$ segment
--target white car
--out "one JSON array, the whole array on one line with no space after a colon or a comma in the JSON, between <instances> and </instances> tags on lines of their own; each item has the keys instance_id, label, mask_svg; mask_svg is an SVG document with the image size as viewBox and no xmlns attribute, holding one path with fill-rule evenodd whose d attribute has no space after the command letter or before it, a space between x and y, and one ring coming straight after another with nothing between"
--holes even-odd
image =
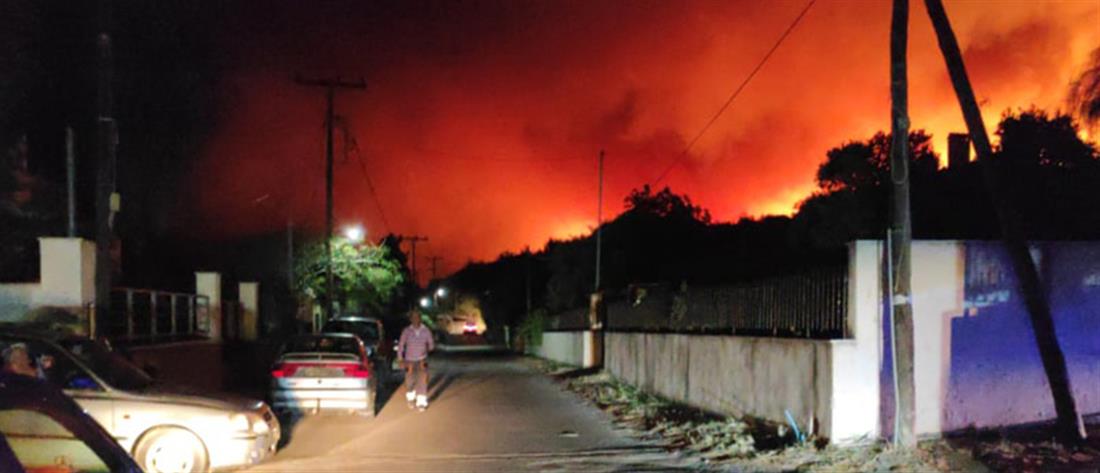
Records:
<instances>
[{"instance_id":1,"label":"white car","mask_svg":"<svg viewBox=\"0 0 1100 473\"><path fill-rule=\"evenodd\" d=\"M272 368L272 402L275 409L281 413L300 414L318 413L322 411L354 413L366 417L374 417L377 379L363 343L357 336L346 333L324 333L295 336L285 343L275 364Z\"/></svg>"},{"instance_id":2,"label":"white car","mask_svg":"<svg viewBox=\"0 0 1100 473\"><path fill-rule=\"evenodd\" d=\"M251 465L260 462L275 452L281 434L279 422L265 403L260 401L222 399L172 391L156 383L147 375L102 343L83 338L54 339L0 331L0 349L4 350L22 344L32 357L39 376L60 387L110 433L147 473L204 473L213 470Z\"/></svg>"}]
</instances>

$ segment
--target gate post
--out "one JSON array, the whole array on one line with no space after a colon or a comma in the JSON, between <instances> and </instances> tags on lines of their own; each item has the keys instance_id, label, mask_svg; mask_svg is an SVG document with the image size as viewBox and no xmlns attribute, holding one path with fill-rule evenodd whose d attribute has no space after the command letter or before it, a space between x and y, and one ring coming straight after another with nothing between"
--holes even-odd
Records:
<instances>
[{"instance_id":1,"label":"gate post","mask_svg":"<svg viewBox=\"0 0 1100 473\"><path fill-rule=\"evenodd\" d=\"M221 341L223 337L222 330L222 295L221 274L217 272L196 272L196 295L207 297L208 303L208 335L211 340L217 341Z\"/></svg>"}]
</instances>

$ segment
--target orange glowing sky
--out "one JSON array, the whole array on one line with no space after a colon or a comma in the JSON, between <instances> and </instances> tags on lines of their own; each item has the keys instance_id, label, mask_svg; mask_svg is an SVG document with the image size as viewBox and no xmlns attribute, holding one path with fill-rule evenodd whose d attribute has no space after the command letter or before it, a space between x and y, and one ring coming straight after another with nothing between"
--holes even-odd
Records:
<instances>
[{"instance_id":1,"label":"orange glowing sky","mask_svg":"<svg viewBox=\"0 0 1100 473\"><path fill-rule=\"evenodd\" d=\"M596 158L599 148L607 149L604 216L620 212L623 195L656 177L677 156L805 5L802 1L458 2L282 2L263 12L228 7L222 42L232 67L227 69L223 120L191 177L198 194L198 233L234 236L281 228L286 214L316 230L323 224L323 93L293 85L292 74L363 76L369 89L339 94L337 109L354 133L388 221L383 223L355 159L337 159L337 223L363 222L374 237L389 232L430 236L420 255L443 255L442 267L450 272L471 259L491 259L503 251L541 247L547 238L584 235L595 224ZM767 65L664 183L709 209L716 220L734 220L744 215L787 214L814 189L814 173L829 147L887 128L889 1L819 0ZM1051 110L1064 106L1067 86L1100 41L1100 1L946 1L991 133L1003 110L1034 105ZM931 131L942 155L947 132L964 129L922 2L912 2L910 49L910 107L913 126Z\"/></svg>"}]
</instances>

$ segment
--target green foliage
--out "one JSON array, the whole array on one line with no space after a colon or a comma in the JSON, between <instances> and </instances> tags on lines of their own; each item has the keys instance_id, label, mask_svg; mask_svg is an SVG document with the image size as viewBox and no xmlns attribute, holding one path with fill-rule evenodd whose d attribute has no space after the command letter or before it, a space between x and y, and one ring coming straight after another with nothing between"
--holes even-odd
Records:
<instances>
[{"instance_id":1,"label":"green foliage","mask_svg":"<svg viewBox=\"0 0 1100 473\"><path fill-rule=\"evenodd\" d=\"M342 238L333 238L332 243L332 266L335 278L335 299L339 304L342 311L366 311L378 314L397 295L404 281L402 267L392 256L388 247L369 244L353 244ZM300 296L315 300L325 300L327 285L327 258L323 240L304 246L295 257L295 290Z\"/></svg>"},{"instance_id":2,"label":"green foliage","mask_svg":"<svg viewBox=\"0 0 1100 473\"><path fill-rule=\"evenodd\" d=\"M541 346L546 322L547 315L545 309L540 308L535 310L522 321L518 329L518 333L527 347L531 348Z\"/></svg>"}]
</instances>

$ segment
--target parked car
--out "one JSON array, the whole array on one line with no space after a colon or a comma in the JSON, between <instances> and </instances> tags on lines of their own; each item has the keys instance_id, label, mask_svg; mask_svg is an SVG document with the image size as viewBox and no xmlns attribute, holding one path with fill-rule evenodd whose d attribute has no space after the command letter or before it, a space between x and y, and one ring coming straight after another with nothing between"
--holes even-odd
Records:
<instances>
[{"instance_id":1,"label":"parked car","mask_svg":"<svg viewBox=\"0 0 1100 473\"><path fill-rule=\"evenodd\" d=\"M376 318L355 316L342 316L330 320L323 325L322 333L348 333L358 336L365 346L380 380L390 379L392 372L392 367L395 357L394 346L386 342L386 333L383 323Z\"/></svg>"},{"instance_id":2,"label":"parked car","mask_svg":"<svg viewBox=\"0 0 1100 473\"><path fill-rule=\"evenodd\" d=\"M463 335L476 335L478 327L476 323L472 321L466 321L463 326Z\"/></svg>"},{"instance_id":3,"label":"parked car","mask_svg":"<svg viewBox=\"0 0 1100 473\"><path fill-rule=\"evenodd\" d=\"M147 473L168 472L203 472L258 463L274 453L281 433L278 421L266 404L260 401L199 395L158 383L101 342L84 338L43 336L0 331L0 349L7 349L22 344L32 356L40 376L63 390L107 430Z\"/></svg>"},{"instance_id":4,"label":"parked car","mask_svg":"<svg viewBox=\"0 0 1100 473\"><path fill-rule=\"evenodd\" d=\"M272 368L272 404L277 412L299 414L327 411L345 411L373 418L378 379L372 375L372 367L365 345L357 336L346 333L323 333L295 336L285 343L276 362Z\"/></svg>"},{"instance_id":5,"label":"parked car","mask_svg":"<svg viewBox=\"0 0 1100 473\"><path fill-rule=\"evenodd\" d=\"M14 473L90 473L94 472L129 473L142 473L141 469L124 449L101 426L60 390L49 383L33 377L0 372L0 471Z\"/></svg>"}]
</instances>

